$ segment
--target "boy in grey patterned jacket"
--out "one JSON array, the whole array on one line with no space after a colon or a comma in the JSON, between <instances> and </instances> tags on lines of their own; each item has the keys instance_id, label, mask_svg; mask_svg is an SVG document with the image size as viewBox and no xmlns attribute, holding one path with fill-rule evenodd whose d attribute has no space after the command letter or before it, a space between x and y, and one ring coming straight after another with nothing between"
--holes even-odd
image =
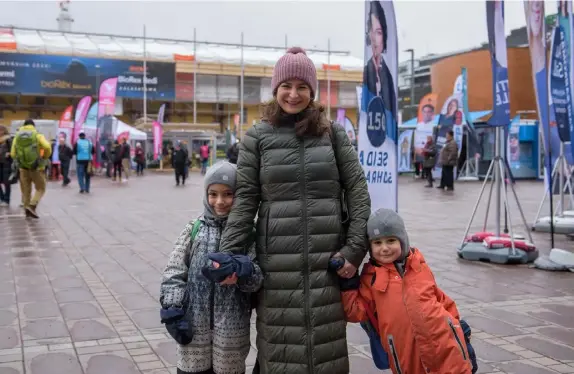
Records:
<instances>
[{"instance_id":1,"label":"boy in grey patterned jacket","mask_svg":"<svg viewBox=\"0 0 574 374\"><path fill-rule=\"evenodd\" d=\"M187 224L177 240L167 266L163 273L160 297L162 320L170 333L178 341L177 354L177 374L240 374L245 373L245 361L250 349L251 293L256 292L260 289L263 279L263 275L255 259L255 245L246 246L245 255L239 255L239 259L243 266L241 272L233 273L218 283L203 275L218 267L218 263L211 261L219 250L220 238L232 206L235 190L236 166L228 162L220 162L211 167L205 176L204 213L198 218L200 225L192 221ZM228 263L233 263L231 256Z\"/></svg>"}]
</instances>

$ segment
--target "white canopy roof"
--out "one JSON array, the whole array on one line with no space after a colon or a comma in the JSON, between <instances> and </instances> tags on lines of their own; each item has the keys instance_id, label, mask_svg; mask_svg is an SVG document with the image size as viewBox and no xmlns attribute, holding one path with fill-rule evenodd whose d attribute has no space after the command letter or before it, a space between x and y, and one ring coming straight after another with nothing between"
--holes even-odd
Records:
<instances>
[{"instance_id":1,"label":"white canopy roof","mask_svg":"<svg viewBox=\"0 0 574 374\"><path fill-rule=\"evenodd\" d=\"M116 139L121 133L128 132L129 134L129 140L142 141L147 140L147 135L146 133L126 124L120 120L114 117L116 129L115 134Z\"/></svg>"},{"instance_id":2,"label":"white canopy roof","mask_svg":"<svg viewBox=\"0 0 574 374\"><path fill-rule=\"evenodd\" d=\"M138 59L143 59L143 38L85 34L86 33L72 33L56 31L44 31L13 28L2 28L0 32L0 45L9 42L15 43L16 51L26 53L39 53L73 55L83 55L92 57ZM156 60L175 61L175 55L194 56L194 47L193 42L162 40L146 38L146 52L147 58ZM198 43L195 58L200 62L214 62L226 64L241 64L241 50L240 46ZM329 53L309 52L308 56L312 59L317 68L322 68L324 64L339 65L341 70L362 70L364 64L363 59L352 56L348 53ZM244 47L244 62L248 65L273 66L279 57L286 51L282 48L272 48Z\"/></svg>"}]
</instances>

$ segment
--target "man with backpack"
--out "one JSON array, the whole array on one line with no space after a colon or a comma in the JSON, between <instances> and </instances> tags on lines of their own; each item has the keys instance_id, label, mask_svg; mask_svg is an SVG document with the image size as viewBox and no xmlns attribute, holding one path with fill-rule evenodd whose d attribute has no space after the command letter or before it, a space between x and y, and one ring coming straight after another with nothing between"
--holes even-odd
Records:
<instances>
[{"instance_id":1,"label":"man with backpack","mask_svg":"<svg viewBox=\"0 0 574 374\"><path fill-rule=\"evenodd\" d=\"M44 136L37 131L33 120L27 119L22 126L18 129L11 147L11 158L16 161L19 168L19 175L23 206L27 217L39 218L36 211L37 206L45 193L46 185L45 175L44 171L52 152L51 146ZM33 183L36 192L31 198Z\"/></svg>"},{"instance_id":2,"label":"man with backpack","mask_svg":"<svg viewBox=\"0 0 574 374\"><path fill-rule=\"evenodd\" d=\"M91 173L90 166L95 150L92 142L85 137L85 133L81 131L79 138L74 146L74 153L76 156L76 169L81 194L90 192L90 187Z\"/></svg>"}]
</instances>

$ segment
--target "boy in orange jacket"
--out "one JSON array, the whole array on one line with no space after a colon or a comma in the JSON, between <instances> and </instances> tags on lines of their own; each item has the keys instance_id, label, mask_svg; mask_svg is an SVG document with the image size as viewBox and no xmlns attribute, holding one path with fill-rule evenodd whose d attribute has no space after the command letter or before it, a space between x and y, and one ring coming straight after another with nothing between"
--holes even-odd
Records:
<instances>
[{"instance_id":1,"label":"boy in orange jacket","mask_svg":"<svg viewBox=\"0 0 574 374\"><path fill-rule=\"evenodd\" d=\"M404 223L400 216L392 210L380 209L371 215L367 224L368 238L370 242L370 262L364 265L360 279L358 274L350 280L341 279L342 298L347 321L352 322L369 321L368 307L377 320L375 328L379 335L383 347L388 354L390 365L394 374L470 374L473 370L457 308L454 302L438 288L432 273L419 250L410 246Z\"/></svg>"}]
</instances>

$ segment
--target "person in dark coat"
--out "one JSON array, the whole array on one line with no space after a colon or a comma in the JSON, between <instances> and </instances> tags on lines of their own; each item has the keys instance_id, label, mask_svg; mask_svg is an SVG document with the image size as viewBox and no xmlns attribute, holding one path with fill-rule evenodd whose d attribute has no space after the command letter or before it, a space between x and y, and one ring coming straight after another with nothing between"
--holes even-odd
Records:
<instances>
[{"instance_id":1,"label":"person in dark coat","mask_svg":"<svg viewBox=\"0 0 574 374\"><path fill-rule=\"evenodd\" d=\"M434 180L432 175L432 171L435 166L436 162L436 152L437 154L436 146L431 135L429 135L426 142L422 152L424 158L423 163L423 175L425 175L427 179L428 183L425 187L432 188Z\"/></svg>"},{"instance_id":2,"label":"person in dark coat","mask_svg":"<svg viewBox=\"0 0 574 374\"><path fill-rule=\"evenodd\" d=\"M12 172L12 159L10 155L12 144L12 139L6 127L0 125L0 206L8 206L10 202L11 191L10 176Z\"/></svg>"},{"instance_id":3,"label":"person in dark coat","mask_svg":"<svg viewBox=\"0 0 574 374\"><path fill-rule=\"evenodd\" d=\"M239 149L238 141L229 147L226 153L227 158L229 162L233 164L237 164Z\"/></svg>"},{"instance_id":4,"label":"person in dark coat","mask_svg":"<svg viewBox=\"0 0 574 374\"><path fill-rule=\"evenodd\" d=\"M449 130L446 135L446 142L440 153L440 157L439 159L442 166L441 183L437 188L442 189L446 188L449 192L450 191L454 190L454 167L456 166L458 158L458 147L454 139L454 134L452 130Z\"/></svg>"},{"instance_id":5,"label":"person in dark coat","mask_svg":"<svg viewBox=\"0 0 574 374\"><path fill-rule=\"evenodd\" d=\"M257 339L258 357L254 373L271 374L349 374L345 318L337 275L328 271L329 260L334 256L343 258L344 264L337 274L348 279L355 274L366 254L366 222L370 214L370 198L364 173L356 153L343 127L328 120L322 106L313 100L317 91L316 68L303 49L294 46L276 62L272 79L273 99L264 106L262 120L247 131L239 146L236 198L221 239L220 252L242 253L253 229L256 215L257 257L265 277L257 302ZM345 231L343 211L348 211L349 221ZM341 198L344 189L346 199Z\"/></svg>"},{"instance_id":6,"label":"person in dark coat","mask_svg":"<svg viewBox=\"0 0 574 374\"><path fill-rule=\"evenodd\" d=\"M175 172L176 186L180 186L180 177L181 179L182 185L185 185L186 175L186 168L188 160L188 153L186 149L182 145L180 141L177 141L175 148L172 155L172 165Z\"/></svg>"},{"instance_id":7,"label":"person in dark coat","mask_svg":"<svg viewBox=\"0 0 574 374\"><path fill-rule=\"evenodd\" d=\"M61 164L61 170L63 179L62 186L67 186L70 182L69 176L70 162L74 156L74 152L72 148L66 143L64 137L60 137L58 141L59 141L58 148L59 160Z\"/></svg>"}]
</instances>

